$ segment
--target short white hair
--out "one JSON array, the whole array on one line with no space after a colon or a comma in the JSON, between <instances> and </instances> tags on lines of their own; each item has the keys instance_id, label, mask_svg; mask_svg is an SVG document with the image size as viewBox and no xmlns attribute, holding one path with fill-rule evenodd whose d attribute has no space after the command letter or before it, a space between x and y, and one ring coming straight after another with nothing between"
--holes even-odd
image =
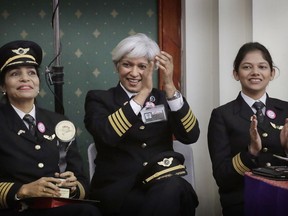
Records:
<instances>
[{"instance_id":1,"label":"short white hair","mask_svg":"<svg viewBox=\"0 0 288 216\"><path fill-rule=\"evenodd\" d=\"M153 40L144 34L142 33L137 33L137 34L130 36L127 37L118 43L118 45L113 49L112 54L112 59L115 65L124 57L133 58L139 58L143 57L147 58L148 61L154 60L155 56L160 53L160 49L157 43Z\"/></svg>"}]
</instances>

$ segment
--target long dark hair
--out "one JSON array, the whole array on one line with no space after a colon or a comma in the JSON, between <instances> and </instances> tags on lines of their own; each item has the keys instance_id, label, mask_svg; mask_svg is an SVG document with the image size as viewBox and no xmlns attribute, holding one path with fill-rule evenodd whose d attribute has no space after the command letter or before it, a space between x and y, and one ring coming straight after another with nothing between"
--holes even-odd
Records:
<instances>
[{"instance_id":1,"label":"long dark hair","mask_svg":"<svg viewBox=\"0 0 288 216\"><path fill-rule=\"evenodd\" d=\"M245 43L239 50L234 61L233 68L234 66L234 71L238 72L239 71L239 67L242 61L249 52L259 50L262 54L263 58L267 61L270 67L271 71L275 67L271 56L270 53L266 47L261 44L257 42L248 42L250 43Z\"/></svg>"}]
</instances>

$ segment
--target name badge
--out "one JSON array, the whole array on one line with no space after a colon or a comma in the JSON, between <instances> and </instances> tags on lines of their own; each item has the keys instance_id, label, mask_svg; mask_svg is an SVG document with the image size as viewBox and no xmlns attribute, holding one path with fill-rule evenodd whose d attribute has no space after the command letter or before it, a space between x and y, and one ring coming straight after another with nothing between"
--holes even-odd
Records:
<instances>
[{"instance_id":1,"label":"name badge","mask_svg":"<svg viewBox=\"0 0 288 216\"><path fill-rule=\"evenodd\" d=\"M147 124L157 122L165 121L167 120L167 116L166 114L164 105L162 104L163 105L158 105L154 107L146 107L142 109L140 113L141 113L141 117L144 124Z\"/></svg>"}]
</instances>

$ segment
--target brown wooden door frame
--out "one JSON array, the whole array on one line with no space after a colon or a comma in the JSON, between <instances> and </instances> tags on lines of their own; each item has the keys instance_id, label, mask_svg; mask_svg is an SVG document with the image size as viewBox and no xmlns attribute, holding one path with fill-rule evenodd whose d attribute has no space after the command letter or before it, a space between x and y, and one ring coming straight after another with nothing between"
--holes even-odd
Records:
<instances>
[{"instance_id":1,"label":"brown wooden door frame","mask_svg":"<svg viewBox=\"0 0 288 216\"><path fill-rule=\"evenodd\" d=\"M158 0L158 37L159 45L162 50L166 51L173 56L174 68L173 80L175 85L178 90L181 90L181 0ZM162 82L162 76L160 72L159 75L158 80L158 85L161 90L162 88L161 84Z\"/></svg>"}]
</instances>

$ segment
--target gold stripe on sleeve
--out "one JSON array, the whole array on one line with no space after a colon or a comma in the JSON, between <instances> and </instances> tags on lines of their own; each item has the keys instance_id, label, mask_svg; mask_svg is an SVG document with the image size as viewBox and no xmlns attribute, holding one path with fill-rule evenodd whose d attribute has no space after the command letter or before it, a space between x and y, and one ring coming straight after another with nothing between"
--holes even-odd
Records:
<instances>
[{"instance_id":1,"label":"gold stripe on sleeve","mask_svg":"<svg viewBox=\"0 0 288 216\"><path fill-rule=\"evenodd\" d=\"M120 137L123 136L124 132L125 134L129 128L133 126L131 124L128 120L124 114L122 108L121 108L115 112L107 117L111 125L115 131Z\"/></svg>"},{"instance_id":2,"label":"gold stripe on sleeve","mask_svg":"<svg viewBox=\"0 0 288 216\"><path fill-rule=\"evenodd\" d=\"M195 125L197 120L193 113L192 112L190 108L186 116L181 119L183 125L187 133L191 131Z\"/></svg>"},{"instance_id":3,"label":"gold stripe on sleeve","mask_svg":"<svg viewBox=\"0 0 288 216\"><path fill-rule=\"evenodd\" d=\"M114 122L119 130L120 130L122 134L124 134L126 130L122 127L121 122L119 122L119 118L118 120L117 115L118 111L116 111L116 112L112 114L112 117Z\"/></svg>"},{"instance_id":4,"label":"gold stripe on sleeve","mask_svg":"<svg viewBox=\"0 0 288 216\"><path fill-rule=\"evenodd\" d=\"M120 125L122 125L124 131L122 132L125 133L129 128L128 127L123 120L118 110L116 113L115 112L117 118Z\"/></svg>"},{"instance_id":5,"label":"gold stripe on sleeve","mask_svg":"<svg viewBox=\"0 0 288 216\"><path fill-rule=\"evenodd\" d=\"M190 109L188 113L190 115L186 117L189 117L185 119L187 120L183 121L181 120L183 125L186 126L188 124L190 124L188 123L192 121L191 120L193 116L192 117L192 112L190 112Z\"/></svg>"},{"instance_id":6,"label":"gold stripe on sleeve","mask_svg":"<svg viewBox=\"0 0 288 216\"><path fill-rule=\"evenodd\" d=\"M234 169L241 175L244 175L245 172L250 171L250 169L244 165L242 161L241 162L240 153L237 154L237 155L232 158L232 161Z\"/></svg>"},{"instance_id":7,"label":"gold stripe on sleeve","mask_svg":"<svg viewBox=\"0 0 288 216\"><path fill-rule=\"evenodd\" d=\"M190 132L192 130L196 123L196 119L197 120L195 116L193 114L192 120L188 123L190 124L185 125L186 132Z\"/></svg>"},{"instance_id":8,"label":"gold stripe on sleeve","mask_svg":"<svg viewBox=\"0 0 288 216\"><path fill-rule=\"evenodd\" d=\"M129 128L132 127L131 123L128 121L123 112L122 108L120 108L119 111L121 117L125 123Z\"/></svg>"},{"instance_id":9,"label":"gold stripe on sleeve","mask_svg":"<svg viewBox=\"0 0 288 216\"><path fill-rule=\"evenodd\" d=\"M8 207L7 202L7 195L10 189L14 183L7 182L3 182L1 183L0 184L0 209L2 208L6 208Z\"/></svg>"},{"instance_id":10,"label":"gold stripe on sleeve","mask_svg":"<svg viewBox=\"0 0 288 216\"><path fill-rule=\"evenodd\" d=\"M118 129L113 120L111 115L109 115L108 118L109 121L114 130L118 135L119 136L121 137L123 135Z\"/></svg>"},{"instance_id":11,"label":"gold stripe on sleeve","mask_svg":"<svg viewBox=\"0 0 288 216\"><path fill-rule=\"evenodd\" d=\"M190 108L189 110L185 116L180 120L183 122L184 122L188 119L192 112Z\"/></svg>"}]
</instances>

